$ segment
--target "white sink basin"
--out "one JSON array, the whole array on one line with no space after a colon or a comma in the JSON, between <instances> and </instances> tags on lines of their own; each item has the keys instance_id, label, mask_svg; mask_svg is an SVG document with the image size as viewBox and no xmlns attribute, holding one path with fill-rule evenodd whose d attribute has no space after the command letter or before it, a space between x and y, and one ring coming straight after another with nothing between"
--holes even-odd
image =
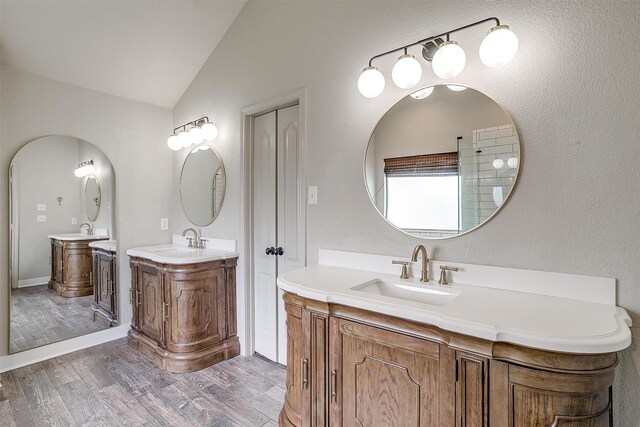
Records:
<instances>
[{"instance_id":1,"label":"white sink basin","mask_svg":"<svg viewBox=\"0 0 640 427\"><path fill-rule=\"evenodd\" d=\"M174 247L162 248L153 251L160 253L165 252L186 253L191 253L196 252L199 250L196 248L190 248L186 247L172 246Z\"/></svg>"},{"instance_id":2,"label":"white sink basin","mask_svg":"<svg viewBox=\"0 0 640 427\"><path fill-rule=\"evenodd\" d=\"M418 284L413 282L395 281L376 279L363 283L352 288L352 290L377 295L404 300L442 306L450 303L459 296L462 291L446 286L427 284Z\"/></svg>"}]
</instances>

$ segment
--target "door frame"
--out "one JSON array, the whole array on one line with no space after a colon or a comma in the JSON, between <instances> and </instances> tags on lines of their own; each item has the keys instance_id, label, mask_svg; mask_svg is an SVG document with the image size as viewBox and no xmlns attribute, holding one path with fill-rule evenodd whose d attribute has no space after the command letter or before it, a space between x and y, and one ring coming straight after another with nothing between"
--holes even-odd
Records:
<instances>
[{"instance_id":1,"label":"door frame","mask_svg":"<svg viewBox=\"0 0 640 427\"><path fill-rule=\"evenodd\" d=\"M302 181L304 188L304 198L300 202L304 220L304 233L305 267L307 263L307 186L306 111L306 88L302 88L246 107L241 110L242 139L242 164L241 205L240 213L242 226L240 243L243 247L240 251L244 256L242 272L244 277L245 290L244 294L245 316L245 334L243 347L246 355L251 355L255 352L254 339L255 333L254 320L255 298L255 280L253 272L253 253L254 249L253 238L254 221L253 212L253 154L254 118L272 111L292 106L298 104L300 111L300 148L303 160L298 179Z\"/></svg>"}]
</instances>

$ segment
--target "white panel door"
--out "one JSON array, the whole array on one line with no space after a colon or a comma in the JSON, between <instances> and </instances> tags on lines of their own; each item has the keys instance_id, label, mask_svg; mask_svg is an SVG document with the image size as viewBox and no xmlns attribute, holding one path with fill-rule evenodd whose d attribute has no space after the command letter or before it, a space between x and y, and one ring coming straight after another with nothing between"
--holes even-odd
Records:
<instances>
[{"instance_id":1,"label":"white panel door","mask_svg":"<svg viewBox=\"0 0 640 427\"><path fill-rule=\"evenodd\" d=\"M278 329L277 310L278 302L276 256L264 253L267 248L276 246L276 129L276 111L255 118L254 137L254 213L253 217L254 225L254 298L255 304L254 321L255 351L272 360L277 361L278 347L277 343Z\"/></svg>"},{"instance_id":2,"label":"white panel door","mask_svg":"<svg viewBox=\"0 0 640 427\"><path fill-rule=\"evenodd\" d=\"M303 157L300 127L300 109L298 105L278 110L277 121L277 130L278 134L277 143L277 235L278 247L283 248L283 253L277 257L277 274L280 275L289 271L304 267L306 263L304 203L305 201L305 182L303 174ZM286 315L282 293L279 289L278 306L278 362L286 365L287 347Z\"/></svg>"}]
</instances>

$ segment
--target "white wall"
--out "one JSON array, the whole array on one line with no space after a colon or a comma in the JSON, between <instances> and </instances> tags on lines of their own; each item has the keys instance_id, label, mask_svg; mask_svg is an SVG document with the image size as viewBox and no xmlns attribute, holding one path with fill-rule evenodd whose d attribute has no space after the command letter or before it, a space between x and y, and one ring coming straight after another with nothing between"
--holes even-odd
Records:
<instances>
[{"instance_id":1,"label":"white wall","mask_svg":"<svg viewBox=\"0 0 640 427\"><path fill-rule=\"evenodd\" d=\"M78 147L79 143L77 139L59 136L48 136L31 142L22 148L16 155L12 163L19 168L19 204L20 208L19 225L19 246L18 257L19 263L18 280L27 280L50 276L50 268L49 258L51 254L50 243L47 236L54 233L78 232L78 226L71 225L71 217L79 217L81 201L78 180L73 173L78 163ZM46 204L46 211L36 211L37 204ZM37 222L37 215L46 215L46 222ZM57 197L63 197L62 203L58 204Z\"/></svg>"},{"instance_id":2,"label":"white wall","mask_svg":"<svg viewBox=\"0 0 640 427\"><path fill-rule=\"evenodd\" d=\"M130 269L125 249L136 246L170 242L169 231L160 231L160 218L170 216L170 196L172 169L171 151L166 148L166 139L172 130L172 114L170 110L124 99L26 74L7 67L2 67L0 89L2 96L0 107L0 169L2 173L0 187L0 259L8 261L8 171L10 160L21 147L29 141L44 135L69 135L88 141L104 152L113 165L116 175L116 225L118 242L119 320L123 325L130 321L131 315L128 292L130 285ZM0 262L0 354L8 354L8 262Z\"/></svg>"},{"instance_id":3,"label":"white wall","mask_svg":"<svg viewBox=\"0 0 640 427\"><path fill-rule=\"evenodd\" d=\"M515 121L523 146L521 174L513 196L500 213L486 225L468 235L444 241L427 242L432 257L454 261L612 277L618 278L619 304L627 308L637 325L640 321L640 232L637 164L640 158L640 120L638 70L640 66L640 2L465 2L433 1L415 2L248 2L174 110L175 126L207 114L221 129L216 145L227 169L227 195L220 215L205 233L222 238L239 239L241 232L241 108L304 86L307 90L308 184L318 186L319 204L308 208L308 251L310 262L315 264L319 247L407 256L418 241L392 228L379 216L369 200L362 175L363 156L370 135L377 121L392 104L409 92L395 88L389 77L394 57L377 62L387 79L387 89L373 101L360 96L356 87L358 76L370 57L385 50L490 16L497 16L517 33L521 44L517 57L503 69L490 69L481 64L476 51L489 26L462 32L457 39L467 53L467 67L455 81L479 89L501 104ZM615 386L617 426L636 425L640 415L640 406L632 404L640 393L640 333L636 327L632 347L622 353ZM173 231L177 233L189 225L180 208L174 172ZM421 86L440 82L426 66ZM240 319L243 315L244 283L239 283ZM173 157L176 172L186 153L186 149ZM238 333L244 335L243 322Z\"/></svg>"}]
</instances>

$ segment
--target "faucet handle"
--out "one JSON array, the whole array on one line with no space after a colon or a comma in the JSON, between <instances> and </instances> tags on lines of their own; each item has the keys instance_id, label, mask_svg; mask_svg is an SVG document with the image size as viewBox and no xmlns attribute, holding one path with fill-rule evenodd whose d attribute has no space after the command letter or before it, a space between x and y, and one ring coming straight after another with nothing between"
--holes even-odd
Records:
<instances>
[{"instance_id":1,"label":"faucet handle","mask_svg":"<svg viewBox=\"0 0 640 427\"><path fill-rule=\"evenodd\" d=\"M405 261L397 260L392 260L392 264L402 265L402 269L400 278L403 279L408 279L409 277L408 272L408 268L409 262Z\"/></svg>"},{"instance_id":2,"label":"faucet handle","mask_svg":"<svg viewBox=\"0 0 640 427\"><path fill-rule=\"evenodd\" d=\"M195 240L191 237L186 237L186 238L188 241L189 242L188 245L189 248L193 248L194 247L193 244L193 240Z\"/></svg>"},{"instance_id":3,"label":"faucet handle","mask_svg":"<svg viewBox=\"0 0 640 427\"><path fill-rule=\"evenodd\" d=\"M447 265L441 265L440 268L441 272L439 281L437 282L440 284L445 285L449 284L448 279L447 281L447 276L446 272L448 271L452 271L456 272L460 269L456 267L445 266Z\"/></svg>"}]
</instances>

